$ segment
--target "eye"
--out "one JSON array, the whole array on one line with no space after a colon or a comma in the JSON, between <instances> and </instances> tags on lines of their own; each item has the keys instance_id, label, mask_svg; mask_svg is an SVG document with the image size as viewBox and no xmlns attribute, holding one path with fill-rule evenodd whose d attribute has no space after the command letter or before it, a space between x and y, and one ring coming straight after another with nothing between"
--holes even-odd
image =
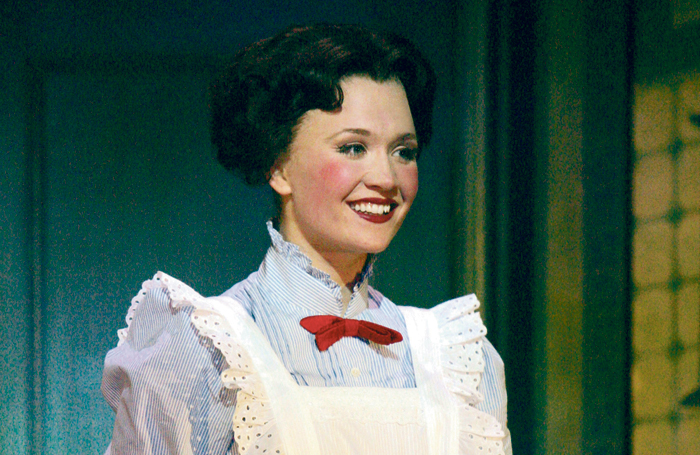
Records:
<instances>
[{"instance_id":1,"label":"eye","mask_svg":"<svg viewBox=\"0 0 700 455\"><path fill-rule=\"evenodd\" d=\"M402 159L409 162L412 161L416 161L419 153L419 148L402 147L393 151L392 154L393 156L397 156Z\"/></svg>"},{"instance_id":2,"label":"eye","mask_svg":"<svg viewBox=\"0 0 700 455\"><path fill-rule=\"evenodd\" d=\"M346 144L338 146L337 150L339 153L351 156L358 156L366 152L366 149L364 145L357 143L353 143L351 144Z\"/></svg>"}]
</instances>

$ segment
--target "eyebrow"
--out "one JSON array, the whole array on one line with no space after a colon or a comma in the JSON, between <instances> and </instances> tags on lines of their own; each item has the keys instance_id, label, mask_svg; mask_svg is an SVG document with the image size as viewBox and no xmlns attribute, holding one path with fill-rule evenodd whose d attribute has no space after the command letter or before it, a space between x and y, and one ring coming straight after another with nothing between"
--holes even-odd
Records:
<instances>
[{"instance_id":1,"label":"eyebrow","mask_svg":"<svg viewBox=\"0 0 700 455\"><path fill-rule=\"evenodd\" d=\"M397 142L407 142L413 140L413 141L417 141L417 137L416 134L412 133L406 133L398 138Z\"/></svg>"},{"instance_id":2,"label":"eyebrow","mask_svg":"<svg viewBox=\"0 0 700 455\"><path fill-rule=\"evenodd\" d=\"M364 129L356 128L347 128L335 133L328 137L328 139L332 139L342 134L348 133L359 134L357 135L367 136L371 136L371 135L370 131Z\"/></svg>"},{"instance_id":3,"label":"eyebrow","mask_svg":"<svg viewBox=\"0 0 700 455\"><path fill-rule=\"evenodd\" d=\"M349 133L356 134L367 137L371 136L373 134L369 131L364 129L358 128L348 128L340 131L328 137L329 140L334 138L342 134ZM407 133L402 135L398 138L396 142L406 142L412 140L417 141L417 136L413 133Z\"/></svg>"}]
</instances>

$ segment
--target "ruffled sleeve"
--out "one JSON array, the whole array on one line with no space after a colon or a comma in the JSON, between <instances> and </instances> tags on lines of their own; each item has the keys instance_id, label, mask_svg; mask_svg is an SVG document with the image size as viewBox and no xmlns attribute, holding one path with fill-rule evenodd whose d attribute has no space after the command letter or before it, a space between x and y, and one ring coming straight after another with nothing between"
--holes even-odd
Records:
<instances>
[{"instance_id":1,"label":"ruffled sleeve","mask_svg":"<svg viewBox=\"0 0 700 455\"><path fill-rule=\"evenodd\" d=\"M255 443L265 438L265 447L276 450L281 445L272 428L271 413L266 404L265 393L246 351L239 347L227 322L215 309L221 305L237 305L233 299L205 298L188 286L160 271L152 279L145 282L141 290L133 300L127 315L127 328L119 331L119 345L106 356L102 387L103 394L116 414L110 455L171 453L184 454L225 454L234 452L234 437L237 453L244 454Z\"/></svg>"},{"instance_id":2,"label":"ruffled sleeve","mask_svg":"<svg viewBox=\"0 0 700 455\"><path fill-rule=\"evenodd\" d=\"M437 320L441 343L441 359L443 379L448 388L460 401L460 453L511 454L510 437L506 423L506 408L507 402L503 364L497 352L485 337L486 329L477 310L480 303L474 294L449 301L435 307L431 311Z\"/></svg>"}]
</instances>

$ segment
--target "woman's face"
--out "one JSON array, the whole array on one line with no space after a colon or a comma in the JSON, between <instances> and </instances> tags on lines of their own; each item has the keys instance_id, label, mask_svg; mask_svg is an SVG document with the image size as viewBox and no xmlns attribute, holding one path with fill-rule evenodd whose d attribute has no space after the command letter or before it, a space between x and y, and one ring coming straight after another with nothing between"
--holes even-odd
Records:
<instances>
[{"instance_id":1,"label":"woman's face","mask_svg":"<svg viewBox=\"0 0 700 455\"><path fill-rule=\"evenodd\" d=\"M270 184L283 197L281 227L286 240L299 245L304 252L312 256L317 253L323 256L342 254L360 255L382 252L394 237L407 214L416 195L418 187L418 171L416 159L418 145L413 121L403 86L397 81L377 82L366 77L354 76L341 81L344 98L341 108L332 112L311 110L302 117L287 158L273 172Z\"/></svg>"}]
</instances>

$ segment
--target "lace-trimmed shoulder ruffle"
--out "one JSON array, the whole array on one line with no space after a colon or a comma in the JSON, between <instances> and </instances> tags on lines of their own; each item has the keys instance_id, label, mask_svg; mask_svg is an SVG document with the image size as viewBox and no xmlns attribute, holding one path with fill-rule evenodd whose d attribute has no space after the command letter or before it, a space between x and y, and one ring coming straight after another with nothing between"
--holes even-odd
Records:
<instances>
[{"instance_id":1,"label":"lace-trimmed shoulder ruffle","mask_svg":"<svg viewBox=\"0 0 700 455\"><path fill-rule=\"evenodd\" d=\"M230 389L238 389L233 424L234 436L238 451L242 455L250 452L259 453L284 454L282 442L276 430L271 407L262 382L247 351L240 346L230 325L216 310L216 305L222 303L215 298L205 298L184 283L162 272L157 272L152 279L144 282L140 291L132 300L126 319L127 327L118 331L119 344L125 342L135 313L141 302L151 289L163 289L169 297L171 308L175 310L189 306L194 307L189 318L201 336L208 338L224 357L229 367L220 374L223 385Z\"/></svg>"},{"instance_id":2,"label":"lace-trimmed shoulder ruffle","mask_svg":"<svg viewBox=\"0 0 700 455\"><path fill-rule=\"evenodd\" d=\"M484 396L478 390L485 367L483 347L486 333L486 329L477 310L480 303L474 294L446 302L431 309L437 320L441 343L441 359L443 378L449 390L460 399L460 453L479 454L503 454L506 432L501 424L495 417L474 407L484 400Z\"/></svg>"}]
</instances>

